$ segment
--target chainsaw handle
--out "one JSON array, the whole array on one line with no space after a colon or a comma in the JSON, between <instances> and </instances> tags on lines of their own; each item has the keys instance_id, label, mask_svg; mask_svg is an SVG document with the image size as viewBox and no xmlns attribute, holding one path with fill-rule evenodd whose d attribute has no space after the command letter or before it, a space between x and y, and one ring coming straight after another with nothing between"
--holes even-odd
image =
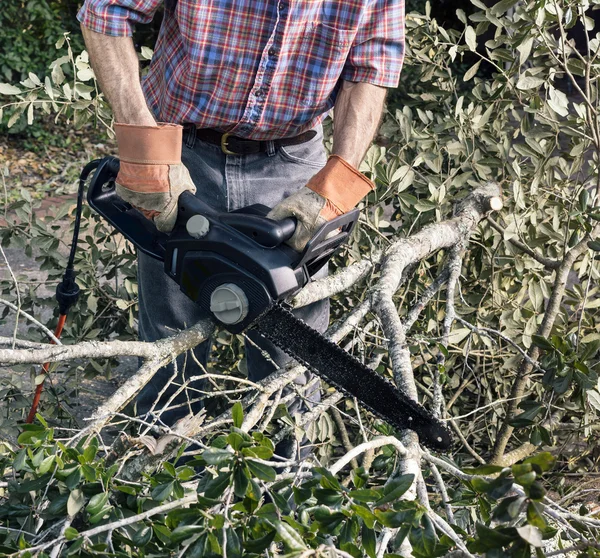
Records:
<instances>
[{"instance_id":1,"label":"chainsaw handle","mask_svg":"<svg viewBox=\"0 0 600 558\"><path fill-rule=\"evenodd\" d=\"M275 221L263 216L241 213L227 213L221 215L220 221L234 228L240 232L253 239L263 246L271 248L281 245L292 237L296 228L296 218L287 218L280 221Z\"/></svg>"},{"instance_id":2,"label":"chainsaw handle","mask_svg":"<svg viewBox=\"0 0 600 558\"><path fill-rule=\"evenodd\" d=\"M354 209L324 224L309 241L301 255L299 262L295 265L295 269L305 268L309 276L313 276L334 254L347 240L359 219L360 213L359 209Z\"/></svg>"}]
</instances>

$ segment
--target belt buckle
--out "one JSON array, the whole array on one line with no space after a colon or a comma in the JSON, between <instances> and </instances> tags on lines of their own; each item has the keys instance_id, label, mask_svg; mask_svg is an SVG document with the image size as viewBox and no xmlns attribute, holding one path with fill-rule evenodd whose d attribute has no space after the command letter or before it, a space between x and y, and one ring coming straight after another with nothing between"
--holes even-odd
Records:
<instances>
[{"instance_id":1,"label":"belt buckle","mask_svg":"<svg viewBox=\"0 0 600 558\"><path fill-rule=\"evenodd\" d=\"M220 146L223 153L227 155L237 155L239 154L228 149L228 138L229 138L231 134L229 133L223 133L221 137Z\"/></svg>"}]
</instances>

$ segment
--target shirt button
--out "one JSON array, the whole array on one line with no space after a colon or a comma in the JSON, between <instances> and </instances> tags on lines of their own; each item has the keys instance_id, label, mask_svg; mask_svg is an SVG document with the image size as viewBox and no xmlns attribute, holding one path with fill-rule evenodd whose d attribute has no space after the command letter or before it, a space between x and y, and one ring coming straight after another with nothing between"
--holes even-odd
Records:
<instances>
[{"instance_id":1,"label":"shirt button","mask_svg":"<svg viewBox=\"0 0 600 558\"><path fill-rule=\"evenodd\" d=\"M255 95L257 98L261 98L263 97L265 93L263 89L258 89L257 91L256 89Z\"/></svg>"},{"instance_id":2,"label":"shirt button","mask_svg":"<svg viewBox=\"0 0 600 558\"><path fill-rule=\"evenodd\" d=\"M271 47L268 52L268 55L271 56L275 56L277 52L277 50L275 48Z\"/></svg>"}]
</instances>

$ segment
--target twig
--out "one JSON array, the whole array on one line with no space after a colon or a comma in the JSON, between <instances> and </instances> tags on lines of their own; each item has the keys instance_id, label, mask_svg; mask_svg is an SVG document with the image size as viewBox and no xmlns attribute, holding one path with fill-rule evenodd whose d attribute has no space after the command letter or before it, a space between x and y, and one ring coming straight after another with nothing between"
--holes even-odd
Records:
<instances>
[{"instance_id":1,"label":"twig","mask_svg":"<svg viewBox=\"0 0 600 558\"><path fill-rule=\"evenodd\" d=\"M145 512L103 525L84 531L80 532L77 538L81 538L88 539L97 535L103 533L131 525L149 518L169 511L174 509L181 508L193 503L197 502L197 494L193 493L168 503L157 506ZM67 540L63 534L56 539L50 542L20 551L15 555L20 556L44 550L58 543L63 543Z\"/></svg>"},{"instance_id":2,"label":"twig","mask_svg":"<svg viewBox=\"0 0 600 558\"><path fill-rule=\"evenodd\" d=\"M336 474L355 458L363 452L387 445L391 445L395 447L399 454L403 456L407 453L406 448L398 438L391 436L386 436L382 437L378 437L357 446L348 452L329 468L332 474Z\"/></svg>"},{"instance_id":3,"label":"twig","mask_svg":"<svg viewBox=\"0 0 600 558\"><path fill-rule=\"evenodd\" d=\"M354 449L350 441L347 429L342 417L339 411L335 406L331 410L332 415L337 426L344 449L348 452L352 451ZM355 457L350 462L352 468L355 469L359 466Z\"/></svg>"},{"instance_id":4,"label":"twig","mask_svg":"<svg viewBox=\"0 0 600 558\"><path fill-rule=\"evenodd\" d=\"M22 314L26 319L30 321L38 327L57 345L62 345L59 339L55 337L54 333L28 313L23 310L18 306L10 302L0 298L0 304L3 304L14 310L19 314ZM17 350L0 350L0 362L5 362L13 364L19 363L19 360L13 360L19 358L19 354ZM30 363L42 363L46 361L43 358ZM59 346L54 349L60 350ZM3 360L4 357L8 360Z\"/></svg>"},{"instance_id":5,"label":"twig","mask_svg":"<svg viewBox=\"0 0 600 558\"><path fill-rule=\"evenodd\" d=\"M16 316L13 334L13 343L12 347L15 348L15 342L17 338L19 321L19 317L21 310L21 295L20 291L19 284L6 255L0 241L0 251L13 281L15 288L17 300L17 314Z\"/></svg>"}]
</instances>

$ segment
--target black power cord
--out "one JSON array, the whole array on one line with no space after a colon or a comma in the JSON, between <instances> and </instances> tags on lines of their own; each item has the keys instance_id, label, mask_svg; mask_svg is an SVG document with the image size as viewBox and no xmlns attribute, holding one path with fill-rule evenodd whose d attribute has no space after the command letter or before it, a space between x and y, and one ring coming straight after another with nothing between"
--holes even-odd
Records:
<instances>
[{"instance_id":1,"label":"black power cord","mask_svg":"<svg viewBox=\"0 0 600 558\"><path fill-rule=\"evenodd\" d=\"M79 181L76 212L73 234L69 256L66 269L62 280L57 287L56 292L56 297L59 308L59 319L54 333L56 338L59 339L65 324L68 311L77 301L81 290L75 281L76 274L74 270L74 261L78 242L83 205L83 199L86 182L89 176L99 165L101 161L98 159L91 162L86 165L81 173ZM43 389L44 382L37 384L31 408L25 422L31 424L35 418ZM49 368L49 361L42 366L42 373L47 375Z\"/></svg>"},{"instance_id":2,"label":"black power cord","mask_svg":"<svg viewBox=\"0 0 600 558\"><path fill-rule=\"evenodd\" d=\"M56 297L59 307L59 314L66 315L69 310L77 301L81 290L75 281L76 274L74 270L74 261L77 248L81 223L85 185L89 176L99 165L102 160L98 159L87 164L80 174L74 227L70 251L66 268L62 281L58 285L56 291Z\"/></svg>"}]
</instances>

